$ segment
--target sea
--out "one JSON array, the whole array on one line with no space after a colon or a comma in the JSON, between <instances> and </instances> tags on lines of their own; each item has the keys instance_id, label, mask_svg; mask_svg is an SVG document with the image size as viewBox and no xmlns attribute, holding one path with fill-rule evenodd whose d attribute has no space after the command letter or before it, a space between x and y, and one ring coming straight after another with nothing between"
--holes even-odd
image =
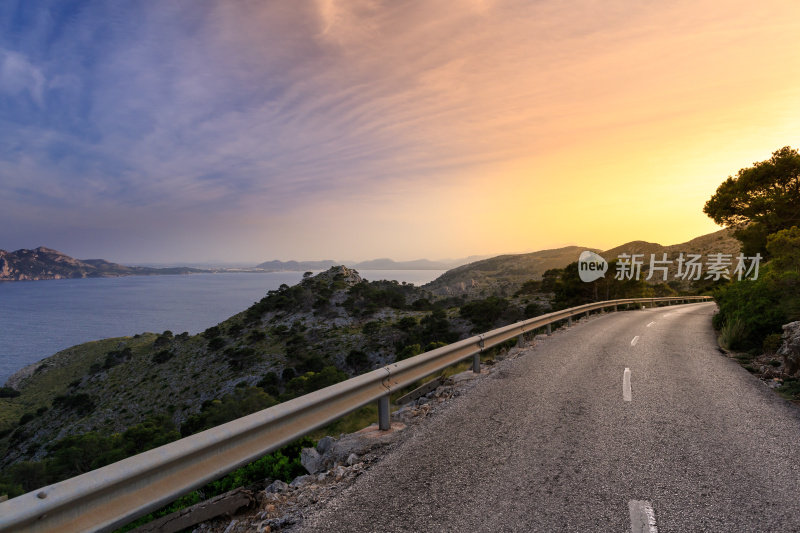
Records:
<instances>
[{"instance_id":1,"label":"sea","mask_svg":"<svg viewBox=\"0 0 800 533\"><path fill-rule=\"evenodd\" d=\"M302 279L302 272L228 272L197 274L0 282L0 385L17 370L76 344L110 337L131 336L138 333L171 331L175 334L186 332L196 334L245 309L282 284L294 285ZM440 276L445 271L433 270L359 270L360 277L372 281L386 279L422 285Z\"/></svg>"}]
</instances>

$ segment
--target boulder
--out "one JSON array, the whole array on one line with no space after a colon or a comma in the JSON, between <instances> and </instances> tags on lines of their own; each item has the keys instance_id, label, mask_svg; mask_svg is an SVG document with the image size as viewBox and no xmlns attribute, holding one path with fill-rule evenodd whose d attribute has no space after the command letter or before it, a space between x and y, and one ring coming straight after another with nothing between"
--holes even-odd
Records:
<instances>
[{"instance_id":1,"label":"boulder","mask_svg":"<svg viewBox=\"0 0 800 533\"><path fill-rule=\"evenodd\" d=\"M310 474L314 474L323 470L321 462L322 455L314 448L303 448L301 451L301 464Z\"/></svg>"},{"instance_id":2,"label":"boulder","mask_svg":"<svg viewBox=\"0 0 800 533\"><path fill-rule=\"evenodd\" d=\"M795 321L782 326L784 332L782 336L782 344L775 354L783 357L785 373L791 376L797 374L800 369L800 321Z\"/></svg>"},{"instance_id":3,"label":"boulder","mask_svg":"<svg viewBox=\"0 0 800 533\"><path fill-rule=\"evenodd\" d=\"M325 454L325 452L329 450L335 441L334 437L326 436L318 441L316 449L319 454Z\"/></svg>"},{"instance_id":4,"label":"boulder","mask_svg":"<svg viewBox=\"0 0 800 533\"><path fill-rule=\"evenodd\" d=\"M276 480L270 484L265 490L266 493L280 493L285 492L289 489L289 485L285 482L281 480Z\"/></svg>"}]
</instances>

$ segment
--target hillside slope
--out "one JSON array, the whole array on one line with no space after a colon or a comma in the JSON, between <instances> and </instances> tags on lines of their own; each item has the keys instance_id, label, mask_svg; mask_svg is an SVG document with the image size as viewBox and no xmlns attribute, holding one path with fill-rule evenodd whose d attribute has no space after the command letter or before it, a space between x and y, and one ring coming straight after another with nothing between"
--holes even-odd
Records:
<instances>
[{"instance_id":1,"label":"hillside slope","mask_svg":"<svg viewBox=\"0 0 800 533\"><path fill-rule=\"evenodd\" d=\"M8 383L20 393L17 397L0 397L0 469L23 460L39 460L50 454L53 443L68 436L95 431L105 435L120 432L151 417L165 415L180 429L190 417L235 391L258 385L279 402L361 372L394 362L399 352L415 353L432 342L452 342L469 334L471 323L430 308L428 293L412 285L388 281L364 282L355 270L337 266L290 287L283 285L246 310L199 334L147 333L130 337L107 339L75 346L27 367L10 378Z\"/></svg>"},{"instance_id":2,"label":"hillside slope","mask_svg":"<svg viewBox=\"0 0 800 533\"><path fill-rule=\"evenodd\" d=\"M524 254L503 255L471 263L451 270L422 287L439 296L457 296L478 297L495 293L510 295L518 290L526 280L540 280L545 271L554 268L563 268L577 260L582 251L589 250L596 252L609 261L617 259L619 254L644 254L645 260L649 261L650 254L656 254L659 259L662 253L667 253L669 258L675 258L680 252L706 255L711 253L738 254L741 245L732 235L733 231L727 228L716 232L698 237L684 243L667 246L643 241L632 241L605 251L593 248L573 246Z\"/></svg>"}]
</instances>

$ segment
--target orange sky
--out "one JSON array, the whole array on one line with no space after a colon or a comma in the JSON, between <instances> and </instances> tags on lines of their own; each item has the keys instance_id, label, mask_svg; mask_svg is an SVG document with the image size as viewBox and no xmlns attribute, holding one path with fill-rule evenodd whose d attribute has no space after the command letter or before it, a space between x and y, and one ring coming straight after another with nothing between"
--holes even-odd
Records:
<instances>
[{"instance_id":1,"label":"orange sky","mask_svg":"<svg viewBox=\"0 0 800 533\"><path fill-rule=\"evenodd\" d=\"M114 216L127 240L91 227L92 242L125 243L119 253L99 248L96 254L119 260L143 258L142 243L154 246L150 259L364 259L386 256L399 260L519 252L576 244L606 249L639 238L671 245L720 229L701 212L704 203L727 176L787 145L800 147L800 3L793 1L631 1L627 0L396 2L369 0L322 0L311 3L224 3L211 8L184 43L179 27L151 32L171 37L157 49L180 58L163 75L176 77L168 91L154 90L150 107L159 112L143 137L93 151L121 163L127 190L142 194L142 201L126 202L107 193L111 186L102 175L92 182L97 200L81 200L97 220ZM118 64L143 65L159 80L153 59L129 54ZM130 102L123 83L109 90L109 101ZM102 138L121 136L118 122ZM65 191L58 201L79 203ZM43 233L39 243L59 247ZM88 225L76 219L76 231Z\"/></svg>"}]
</instances>

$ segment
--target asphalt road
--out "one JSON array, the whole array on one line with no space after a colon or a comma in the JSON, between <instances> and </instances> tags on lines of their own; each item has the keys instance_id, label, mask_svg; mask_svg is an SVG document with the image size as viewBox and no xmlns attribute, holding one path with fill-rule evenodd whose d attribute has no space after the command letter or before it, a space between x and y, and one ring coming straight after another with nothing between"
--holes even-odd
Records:
<instances>
[{"instance_id":1,"label":"asphalt road","mask_svg":"<svg viewBox=\"0 0 800 533\"><path fill-rule=\"evenodd\" d=\"M800 410L784 401L753 376L718 352L709 320L716 307L711 302L601 315L539 342L520 357L502 362L498 370L478 381L472 390L454 399L437 414L410 428L406 438L350 487L306 518L299 530L348 532L443 531L756 532L800 531ZM625 370L629 369L630 395L623 385Z\"/></svg>"}]
</instances>

